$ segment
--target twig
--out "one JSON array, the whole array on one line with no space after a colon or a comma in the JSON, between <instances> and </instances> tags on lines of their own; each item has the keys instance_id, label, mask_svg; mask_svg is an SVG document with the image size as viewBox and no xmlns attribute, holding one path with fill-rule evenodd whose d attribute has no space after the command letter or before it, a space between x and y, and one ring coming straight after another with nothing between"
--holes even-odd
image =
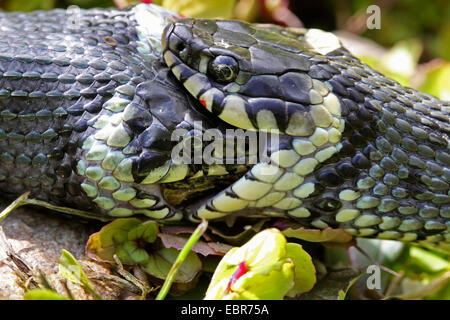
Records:
<instances>
[{"instance_id":1,"label":"twig","mask_svg":"<svg viewBox=\"0 0 450 320\"><path fill-rule=\"evenodd\" d=\"M354 245L354 246L362 255L368 259L371 263L380 267L380 269L397 277L401 276L400 274L385 266L381 264L376 261L370 256L361 248L357 245Z\"/></svg>"},{"instance_id":2,"label":"twig","mask_svg":"<svg viewBox=\"0 0 450 320\"><path fill-rule=\"evenodd\" d=\"M35 280L33 276L32 269L28 265L15 251L10 244L5 235L2 227L0 225L0 246L4 251L8 258L12 261L13 265L9 264L10 268L14 271L23 283L26 289L30 288L32 289L36 288L40 288L38 284Z\"/></svg>"},{"instance_id":3,"label":"twig","mask_svg":"<svg viewBox=\"0 0 450 320\"><path fill-rule=\"evenodd\" d=\"M397 276L393 278L388 287L386 290L385 296L386 298L391 296L394 291L397 287L401 280L403 279L404 275L404 271L402 270L400 274Z\"/></svg>"},{"instance_id":4,"label":"twig","mask_svg":"<svg viewBox=\"0 0 450 320\"><path fill-rule=\"evenodd\" d=\"M118 288L126 290L136 295L138 295L142 294L142 291L137 287L133 284L126 280L121 277L113 275L102 273L98 273L97 275L93 276L89 276L89 280L91 280L97 282L103 282L103 284L105 280L107 280L109 285L110 284L117 286Z\"/></svg>"},{"instance_id":5,"label":"twig","mask_svg":"<svg viewBox=\"0 0 450 320\"><path fill-rule=\"evenodd\" d=\"M136 287L140 289L141 293L141 299L144 300L148 294L153 290L148 285L148 284L138 279L133 275L129 272L125 270L120 260L116 254L115 253L113 257L117 265L116 271L130 283L131 283Z\"/></svg>"},{"instance_id":6,"label":"twig","mask_svg":"<svg viewBox=\"0 0 450 320\"><path fill-rule=\"evenodd\" d=\"M186 258L189 253L191 249L195 244L201 237L206 230L208 225L207 220L203 220L197 227L193 234L190 237L178 255L167 276L164 283L155 300L163 300L168 293L178 271L178 270Z\"/></svg>"}]
</instances>

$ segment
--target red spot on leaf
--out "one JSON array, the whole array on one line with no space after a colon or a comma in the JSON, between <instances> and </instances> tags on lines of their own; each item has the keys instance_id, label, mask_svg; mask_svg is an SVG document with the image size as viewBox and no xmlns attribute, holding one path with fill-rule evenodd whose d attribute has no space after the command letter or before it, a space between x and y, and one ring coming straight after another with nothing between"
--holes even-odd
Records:
<instances>
[{"instance_id":1,"label":"red spot on leaf","mask_svg":"<svg viewBox=\"0 0 450 320\"><path fill-rule=\"evenodd\" d=\"M225 292L229 293L231 289L231 287L240 277L246 273L247 273L248 270L245 264L245 262L241 262L238 266L238 267L231 277L227 287L227 291Z\"/></svg>"},{"instance_id":2,"label":"red spot on leaf","mask_svg":"<svg viewBox=\"0 0 450 320\"><path fill-rule=\"evenodd\" d=\"M152 2L152 0L141 0L142 3L147 4L151 4Z\"/></svg>"},{"instance_id":3,"label":"red spot on leaf","mask_svg":"<svg viewBox=\"0 0 450 320\"><path fill-rule=\"evenodd\" d=\"M205 108L207 107L206 102L206 100L204 99L200 99L200 101Z\"/></svg>"}]
</instances>

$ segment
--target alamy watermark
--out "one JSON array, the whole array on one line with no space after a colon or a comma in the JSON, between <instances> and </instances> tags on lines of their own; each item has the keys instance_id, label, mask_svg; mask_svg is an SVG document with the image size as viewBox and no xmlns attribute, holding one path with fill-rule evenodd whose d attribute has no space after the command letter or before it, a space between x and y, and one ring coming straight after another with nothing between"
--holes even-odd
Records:
<instances>
[{"instance_id":1,"label":"alamy watermark","mask_svg":"<svg viewBox=\"0 0 450 320\"><path fill-rule=\"evenodd\" d=\"M69 28L75 29L79 29L81 24L80 25L81 15L81 8L76 5L71 5L67 7L66 12L67 18L68 16L66 23L67 24Z\"/></svg>"},{"instance_id":2,"label":"alamy watermark","mask_svg":"<svg viewBox=\"0 0 450 320\"><path fill-rule=\"evenodd\" d=\"M380 290L381 288L381 270L379 265L369 265L367 268L366 273L369 275L366 281L366 285L368 289L373 290Z\"/></svg>"},{"instance_id":3,"label":"alamy watermark","mask_svg":"<svg viewBox=\"0 0 450 320\"><path fill-rule=\"evenodd\" d=\"M190 130L179 128L173 131L171 137L171 141L176 141L177 143L172 150L171 159L174 164L205 164L209 165L216 164L246 164L269 163L277 160L278 152L269 156L270 150L280 150L279 134L271 133L264 131L259 131L227 128L223 132L216 128L208 129L203 129L202 121L195 121L193 128Z\"/></svg>"},{"instance_id":4,"label":"alamy watermark","mask_svg":"<svg viewBox=\"0 0 450 320\"><path fill-rule=\"evenodd\" d=\"M379 6L377 5L371 5L367 7L366 12L366 13L370 15L367 19L366 22L367 29L371 30L376 29L381 29L381 10Z\"/></svg>"}]
</instances>

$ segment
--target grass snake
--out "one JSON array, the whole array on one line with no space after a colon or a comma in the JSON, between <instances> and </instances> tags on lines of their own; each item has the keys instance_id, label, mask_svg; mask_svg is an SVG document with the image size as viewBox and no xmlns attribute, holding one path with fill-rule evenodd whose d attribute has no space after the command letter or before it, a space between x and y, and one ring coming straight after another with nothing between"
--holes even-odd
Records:
<instances>
[{"instance_id":1,"label":"grass snake","mask_svg":"<svg viewBox=\"0 0 450 320\"><path fill-rule=\"evenodd\" d=\"M449 103L405 87L366 66L343 47L334 35L315 29L292 29L234 21L182 18L157 6L142 4L125 10L103 9L81 10L75 17L60 9L27 13L0 13L0 191L14 197L30 190L32 197L57 206L80 209L111 218L138 215L165 222L206 219L224 220L231 217L276 218L288 217L312 228L342 228L354 236L450 244L450 156L448 152ZM209 145L203 134L212 131L227 137L234 128L247 133L266 133L266 141L258 134L258 151L244 150L242 162L222 154L214 154L219 162L175 163L172 150L181 144L205 149ZM269 161L260 160L259 149L265 149ZM174 131L183 133L174 139Z\"/></svg>"}]
</instances>

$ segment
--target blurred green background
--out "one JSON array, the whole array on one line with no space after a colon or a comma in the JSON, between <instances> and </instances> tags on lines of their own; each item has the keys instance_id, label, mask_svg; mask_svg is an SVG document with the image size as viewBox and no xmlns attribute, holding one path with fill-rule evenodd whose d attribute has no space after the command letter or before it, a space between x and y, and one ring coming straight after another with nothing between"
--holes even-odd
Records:
<instances>
[{"instance_id":1,"label":"blurred green background","mask_svg":"<svg viewBox=\"0 0 450 320\"><path fill-rule=\"evenodd\" d=\"M404 85L435 95L444 100L450 100L450 0L423 1L419 0L317 0L313 1L297 0L143 0L148 3L152 2L188 16L210 18L215 17L240 19L253 22L269 22L294 27L318 28L335 32L342 40L345 46L361 59L379 71L395 79ZM28 11L40 9L47 10L57 7L64 8L70 5L77 5L83 8L102 7L124 7L142 2L136 0L0 0L0 9L8 11ZM381 29L368 30L366 24L369 15L365 9L374 4L381 8Z\"/></svg>"}]
</instances>

